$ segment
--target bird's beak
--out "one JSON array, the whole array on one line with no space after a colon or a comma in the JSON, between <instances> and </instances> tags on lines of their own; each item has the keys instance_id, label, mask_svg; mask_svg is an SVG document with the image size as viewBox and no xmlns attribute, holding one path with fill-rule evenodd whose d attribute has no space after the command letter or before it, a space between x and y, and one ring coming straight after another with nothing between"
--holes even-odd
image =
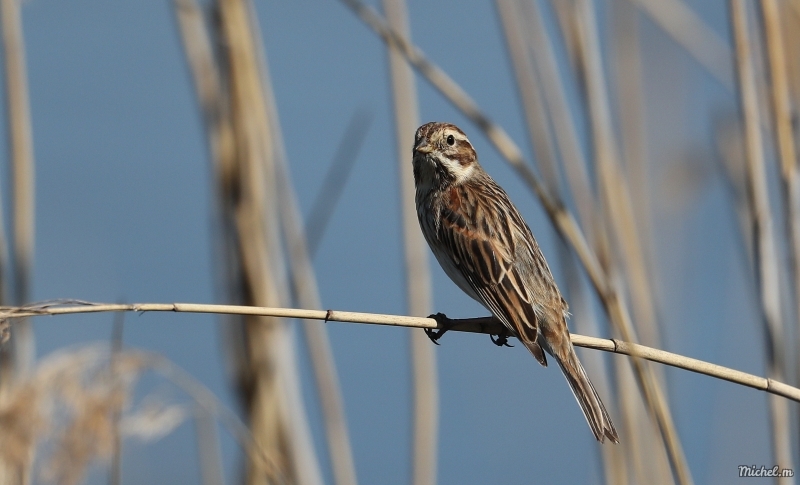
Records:
<instances>
[{"instance_id":1,"label":"bird's beak","mask_svg":"<svg viewBox=\"0 0 800 485\"><path fill-rule=\"evenodd\" d=\"M423 138L414 148L415 153L416 152L424 153L426 154L432 152L434 148L428 143L427 139Z\"/></svg>"}]
</instances>

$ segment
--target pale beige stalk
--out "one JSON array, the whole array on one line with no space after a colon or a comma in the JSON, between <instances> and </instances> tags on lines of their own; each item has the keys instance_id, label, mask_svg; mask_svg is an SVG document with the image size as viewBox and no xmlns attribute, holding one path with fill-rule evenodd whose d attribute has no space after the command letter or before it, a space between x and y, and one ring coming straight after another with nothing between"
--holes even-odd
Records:
<instances>
[{"instance_id":1,"label":"pale beige stalk","mask_svg":"<svg viewBox=\"0 0 800 485\"><path fill-rule=\"evenodd\" d=\"M331 346L326 327L317 321L305 319L302 326L306 341L322 410L329 456L336 485L357 485L357 479L345 413L344 402ZM278 187L280 217L286 242L294 292L297 303L305 308L318 308L322 306L315 275L303 229L302 219L285 159L280 157L277 169L279 182Z\"/></svg>"},{"instance_id":2,"label":"pale beige stalk","mask_svg":"<svg viewBox=\"0 0 800 485\"><path fill-rule=\"evenodd\" d=\"M178 4L179 21L194 18L194 22L182 24L182 32L202 41L197 45L187 45L187 56L195 75L195 82L208 122L217 178L220 225L225 238L222 271L227 299L276 304L286 300L285 275L276 208L274 158L278 154L274 114L269 112L266 75L257 27L250 3L245 0L220 0L217 5L219 16L216 44L225 47L224 68L217 68L197 10L187 10L186 4ZM292 482L311 484L321 483L321 477L311 444L299 391L292 344L286 327L281 320L250 317L228 333L237 378L257 446L274 459L276 466L266 469L263 461L250 459L247 464L246 479L247 483L261 483L281 477ZM227 82L219 82L222 75Z\"/></svg>"},{"instance_id":3,"label":"pale beige stalk","mask_svg":"<svg viewBox=\"0 0 800 485\"><path fill-rule=\"evenodd\" d=\"M791 15L783 5L775 0L762 0L761 5L767 47L771 98L774 133L781 173L787 241L789 258L791 262L791 269L790 273L794 288L795 317L800 321L800 175L792 123L794 109L790 96L787 69L787 59L780 15ZM790 370L785 367L784 372L789 376ZM800 366L800 360L795 365Z\"/></svg>"},{"instance_id":4,"label":"pale beige stalk","mask_svg":"<svg viewBox=\"0 0 800 485\"><path fill-rule=\"evenodd\" d=\"M39 303L23 307L0 307L0 318L15 321L20 318L35 316L49 316L112 312L162 312L239 315L321 320L327 322L343 322L420 328L425 329L442 329L441 325L432 318L330 310L315 310L249 306L188 303L142 303L120 304L98 303L76 300L58 300ZM709 376L770 393L800 403L800 389L769 378L765 378L669 352L615 339L607 339L571 334L573 345L609 352L637 357ZM489 316L476 318L452 320L453 327L449 330L495 335L502 333L503 326Z\"/></svg>"},{"instance_id":5,"label":"pale beige stalk","mask_svg":"<svg viewBox=\"0 0 800 485\"><path fill-rule=\"evenodd\" d=\"M754 256L755 268L766 340L769 377L779 380L783 378L783 326L780 297L780 279L773 220L768 193L759 108L751 49L750 30L748 26L748 4L743 0L731 0L731 19L737 59L737 72L744 122L748 193L752 232L755 241ZM788 404L782 400L770 398L773 452L776 464L783 468L792 468L791 437ZM793 479L781 478L779 483L794 483Z\"/></svg>"},{"instance_id":6,"label":"pale beige stalk","mask_svg":"<svg viewBox=\"0 0 800 485\"><path fill-rule=\"evenodd\" d=\"M10 156L12 180L12 210L13 264L12 292L14 301L18 304L25 304L29 298L33 260L34 242L34 204L35 200L34 177L34 161L24 43L22 31L21 4L20 0L4 0L0 1L5 65L5 74ZM13 358L17 372L25 372L34 364L35 348L33 329L28 323L22 323L16 330L12 342ZM7 255L4 231L0 230L0 298L6 299L6 277Z\"/></svg>"},{"instance_id":7,"label":"pale beige stalk","mask_svg":"<svg viewBox=\"0 0 800 485\"><path fill-rule=\"evenodd\" d=\"M411 315L427 315L432 312L431 279L428 263L428 248L420 230L414 202L415 190L411 167L411 157L415 131L419 123L418 104L413 70L398 50L389 44L389 63L395 119L395 131L404 251L407 309ZM434 485L437 481L438 425L438 386L436 358L433 346L425 334L413 329L410 333L410 355L413 379L413 414L412 481L413 485ZM409 38L410 32L407 9L404 0L383 0L387 21L391 28Z\"/></svg>"},{"instance_id":8,"label":"pale beige stalk","mask_svg":"<svg viewBox=\"0 0 800 485\"><path fill-rule=\"evenodd\" d=\"M598 176L599 190L610 232L620 250L614 256L622 262L621 267L625 272L634 304L637 319L636 330L651 345L658 342L652 295L641 243L636 225L627 184L619 163L619 155L608 98L608 90L599 47L600 40L593 4L585 0L579 0L577 4L578 32L578 42L582 51L583 69L585 73L589 116L592 128L592 137ZM657 382L659 378L650 367L644 367L643 371L649 374L652 381L643 387L644 395L651 394L647 400L660 432L675 479L682 484L692 483L691 475L667 403ZM663 480L666 470L657 470L661 453L652 453L650 469L656 472L648 475L648 481ZM617 294L624 294L623 288L617 288Z\"/></svg>"},{"instance_id":9,"label":"pale beige stalk","mask_svg":"<svg viewBox=\"0 0 800 485\"><path fill-rule=\"evenodd\" d=\"M559 108L563 108L563 85L553 77L558 75L541 53L532 54L531 49L552 51L551 40L539 20L537 2L512 2L497 0L496 3L516 77L527 122L530 140L549 193L560 199L564 199L560 189L560 180L555 146L560 146L570 157L570 163L584 163L579 159L580 148L575 144L567 146L570 142L577 143L569 111L554 112ZM578 272L577 261L564 245L558 245L558 258L567 278L567 296L573 316L573 329L592 329L588 332L597 334L597 323L591 310ZM623 447L603 446L601 450L607 483L623 485L628 483ZM576 200L581 221L591 234L594 218L588 215L594 210L593 195L589 187L584 165L576 170L569 168L571 186L575 186L573 177L578 173L578 179L585 182L582 193L572 195ZM581 360L587 363L603 401L609 409L615 409L615 402L606 390L611 388L605 370L602 354L581 352ZM627 428L628 415L611 413L621 417L626 424L622 431ZM557 134L551 130L551 121L557 128ZM631 447L630 442L625 439L627 447ZM545 87L549 85L550 97Z\"/></svg>"},{"instance_id":10,"label":"pale beige stalk","mask_svg":"<svg viewBox=\"0 0 800 485\"><path fill-rule=\"evenodd\" d=\"M725 39L721 38L684 0L629 0L639 5L642 10L680 45L684 47L715 79L733 93L735 87L732 76L733 70L733 53Z\"/></svg>"},{"instance_id":11,"label":"pale beige stalk","mask_svg":"<svg viewBox=\"0 0 800 485\"><path fill-rule=\"evenodd\" d=\"M8 140L12 182L12 227L14 272L11 280L14 300L17 304L24 304L29 300L34 252L34 217L35 213L34 162L24 42L22 31L21 4L20 0L1 0L0 12L4 53ZM32 368L35 358L35 343L33 329L29 322L23 321L11 331L11 346L0 351L0 402L15 378L25 374ZM0 482L25 484L31 481L30 470L33 460L33 448L24 466L15 467L0 460ZM0 301L6 301L8 294L7 273L8 259L6 239L0 210Z\"/></svg>"}]
</instances>

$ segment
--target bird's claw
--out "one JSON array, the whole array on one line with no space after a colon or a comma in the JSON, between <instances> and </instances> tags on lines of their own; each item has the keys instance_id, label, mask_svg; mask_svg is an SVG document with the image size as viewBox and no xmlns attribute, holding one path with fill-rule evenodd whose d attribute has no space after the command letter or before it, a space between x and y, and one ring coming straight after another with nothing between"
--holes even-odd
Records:
<instances>
[{"instance_id":1,"label":"bird's claw","mask_svg":"<svg viewBox=\"0 0 800 485\"><path fill-rule=\"evenodd\" d=\"M490 338L495 345L499 347L505 346L508 347L514 347L514 346L508 343L508 336L504 334L498 335L496 339L495 336L490 334Z\"/></svg>"},{"instance_id":2,"label":"bird's claw","mask_svg":"<svg viewBox=\"0 0 800 485\"><path fill-rule=\"evenodd\" d=\"M439 329L425 329L425 333L434 344L439 345L438 341L447 331L452 326L451 321L445 314L441 313L437 313L428 316L428 318L431 318L437 321L437 322L441 328Z\"/></svg>"}]
</instances>

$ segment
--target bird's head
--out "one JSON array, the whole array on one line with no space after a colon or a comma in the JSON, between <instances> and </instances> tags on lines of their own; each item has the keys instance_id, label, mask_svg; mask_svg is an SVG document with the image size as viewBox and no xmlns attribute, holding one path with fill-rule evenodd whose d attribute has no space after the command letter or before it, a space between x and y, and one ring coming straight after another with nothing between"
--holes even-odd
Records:
<instances>
[{"instance_id":1,"label":"bird's head","mask_svg":"<svg viewBox=\"0 0 800 485\"><path fill-rule=\"evenodd\" d=\"M413 153L413 161L415 181L418 188L422 185L429 185L440 188L452 184L460 184L472 177L475 171L479 169L476 152L464 133L457 126L447 123L431 122L420 126L416 132Z\"/></svg>"}]
</instances>

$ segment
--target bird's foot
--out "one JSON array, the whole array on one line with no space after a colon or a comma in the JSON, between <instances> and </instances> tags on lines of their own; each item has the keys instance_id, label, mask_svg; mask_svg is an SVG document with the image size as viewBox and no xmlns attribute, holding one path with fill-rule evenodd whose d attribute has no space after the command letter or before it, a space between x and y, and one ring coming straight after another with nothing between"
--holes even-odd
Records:
<instances>
[{"instance_id":1,"label":"bird's foot","mask_svg":"<svg viewBox=\"0 0 800 485\"><path fill-rule=\"evenodd\" d=\"M438 325L442 328L438 329L425 329L426 334L434 344L439 345L438 341L452 326L452 320L448 318L445 314L441 313L437 313L428 316L428 318L431 318L437 321Z\"/></svg>"},{"instance_id":2,"label":"bird's foot","mask_svg":"<svg viewBox=\"0 0 800 485\"><path fill-rule=\"evenodd\" d=\"M490 338L495 345L499 347L505 346L508 347L515 347L508 343L508 333L504 332L496 337L490 334Z\"/></svg>"}]
</instances>

